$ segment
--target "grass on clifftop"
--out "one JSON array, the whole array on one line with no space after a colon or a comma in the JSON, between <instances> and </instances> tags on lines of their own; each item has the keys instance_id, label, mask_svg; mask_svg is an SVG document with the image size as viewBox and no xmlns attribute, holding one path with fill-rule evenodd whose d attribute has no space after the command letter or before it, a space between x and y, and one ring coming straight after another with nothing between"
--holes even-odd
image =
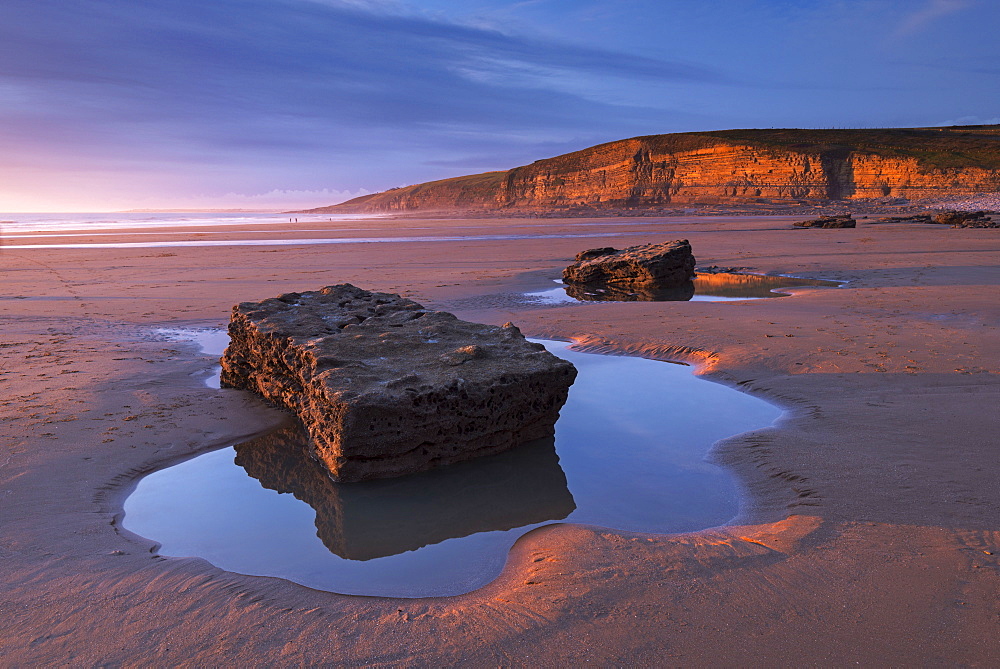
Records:
<instances>
[{"instance_id":1,"label":"grass on clifftop","mask_svg":"<svg viewBox=\"0 0 1000 669\"><path fill-rule=\"evenodd\" d=\"M794 151L819 152L836 150L862 152L886 156L916 159L927 167L940 169L976 167L986 169L1000 169L1000 125L958 126L932 128L813 130L803 129L758 129L730 130L694 133L722 139L772 146Z\"/></svg>"}]
</instances>

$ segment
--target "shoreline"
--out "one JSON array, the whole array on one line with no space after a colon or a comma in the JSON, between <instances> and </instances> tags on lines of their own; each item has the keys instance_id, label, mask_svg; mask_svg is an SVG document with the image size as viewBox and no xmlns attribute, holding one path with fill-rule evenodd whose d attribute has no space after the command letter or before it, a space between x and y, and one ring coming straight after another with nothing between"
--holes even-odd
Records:
<instances>
[{"instance_id":1,"label":"shoreline","mask_svg":"<svg viewBox=\"0 0 1000 669\"><path fill-rule=\"evenodd\" d=\"M793 297L737 303L593 303L553 306L516 304L502 297L537 284L587 243L580 239L477 241L256 249L189 248L161 258L131 248L4 252L10 291L49 299L1 300L6 360L0 382L12 388L5 456L0 456L1 555L11 571L0 587L0 657L14 663L212 662L390 664L437 663L563 664L571 662L721 664L881 662L987 664L1000 658L1000 643L993 634L1000 582L999 552L1000 468L991 447L998 421L985 410L1000 397L996 260L1000 242L994 231L889 224L846 230L791 231L758 218L634 227L621 243L688 236L700 263L850 279L850 289L797 291ZM278 418L239 392L195 387L198 363L171 342L137 340L132 327L222 322L235 302L346 281L408 296L471 321L516 323L526 334L655 355L715 356L702 375L782 402L779 424L717 443L716 457L746 477L759 504L752 526L730 525L689 535L645 535L574 525L553 525L519 538L499 579L479 590L452 598L391 600L321 593L277 579L228 574L199 559L153 557L141 542L125 542L108 523L107 485L149 464L265 429Z\"/></svg>"},{"instance_id":2,"label":"shoreline","mask_svg":"<svg viewBox=\"0 0 1000 669\"><path fill-rule=\"evenodd\" d=\"M322 215L327 214L388 216L396 218L459 218L463 219L524 218L573 218L584 217L607 218L632 217L793 216L816 216L834 213L850 213L859 217L923 213L933 214L952 209L965 211L982 210L1000 212L1000 194L989 192L979 194L914 200L899 197L822 200L769 200L765 197L756 202L749 198L681 204L646 205L633 207L609 204L583 205L568 205L557 208L510 207L506 208L446 209L437 210L421 209L368 210L361 206L345 207L342 212L337 212L339 205L286 212L292 214Z\"/></svg>"}]
</instances>

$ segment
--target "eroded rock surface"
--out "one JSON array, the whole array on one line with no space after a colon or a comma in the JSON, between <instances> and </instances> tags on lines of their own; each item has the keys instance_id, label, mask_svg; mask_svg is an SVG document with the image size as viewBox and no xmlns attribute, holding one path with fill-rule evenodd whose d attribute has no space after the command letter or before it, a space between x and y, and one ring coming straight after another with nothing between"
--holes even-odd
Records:
<instances>
[{"instance_id":1,"label":"eroded rock surface","mask_svg":"<svg viewBox=\"0 0 1000 669\"><path fill-rule=\"evenodd\" d=\"M873 221L877 223L900 223L904 222L927 223L932 223L931 215L917 214L915 215L907 215L897 216L879 217Z\"/></svg>"},{"instance_id":2,"label":"eroded rock surface","mask_svg":"<svg viewBox=\"0 0 1000 669\"><path fill-rule=\"evenodd\" d=\"M954 228L975 227L994 228L999 226L985 211L965 212L967 211L946 211L934 216L933 222L937 224L949 225Z\"/></svg>"},{"instance_id":3,"label":"eroded rock surface","mask_svg":"<svg viewBox=\"0 0 1000 669\"><path fill-rule=\"evenodd\" d=\"M312 292L296 293L235 306L229 328L231 342L222 359L222 385L250 390L296 414L309 436L313 453L339 482L397 476L505 450L522 443L553 435L554 424L577 372L573 366L547 352L542 345L528 342L513 324L498 327L461 321L449 313L429 310L414 301L392 294L367 292L347 283Z\"/></svg>"},{"instance_id":4,"label":"eroded rock surface","mask_svg":"<svg viewBox=\"0 0 1000 669\"><path fill-rule=\"evenodd\" d=\"M845 215L823 216L819 218L796 222L792 224L797 227L812 228L856 228L856 222L851 214L843 214Z\"/></svg>"},{"instance_id":5,"label":"eroded rock surface","mask_svg":"<svg viewBox=\"0 0 1000 669\"><path fill-rule=\"evenodd\" d=\"M695 260L688 240L675 240L669 242L636 246L620 250L609 247L586 250L576 255L574 263L563 270L564 283L606 289L668 289L685 287L694 277Z\"/></svg>"}]
</instances>

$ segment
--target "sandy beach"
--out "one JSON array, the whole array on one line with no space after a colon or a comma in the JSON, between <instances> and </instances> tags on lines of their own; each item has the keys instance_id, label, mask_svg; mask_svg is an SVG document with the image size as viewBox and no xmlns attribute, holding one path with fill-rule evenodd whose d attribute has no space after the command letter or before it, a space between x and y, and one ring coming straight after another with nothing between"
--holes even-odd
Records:
<instances>
[{"instance_id":1,"label":"sandy beach","mask_svg":"<svg viewBox=\"0 0 1000 669\"><path fill-rule=\"evenodd\" d=\"M856 229L802 230L780 217L641 218L637 219L419 219L294 223L250 229L212 228L5 237L0 252L2 433L0 441L0 665L237 665L699 666L904 665L994 666L1000 663L1000 412L1000 239L997 230L861 221ZM224 327L234 303L346 282L403 295L468 320L497 324L512 320L527 335L573 340L583 349L691 362L705 378L763 398L786 410L778 424L717 443L710 457L738 475L749 494L735 523L691 534L658 536L567 524L548 525L519 539L500 578L478 591L451 598L393 599L337 595L270 578L227 573L202 560L160 557L154 543L120 528L123 501L141 475L203 451L235 443L279 425L283 415L242 391L208 389L200 380L213 363L189 344L157 336L158 327ZM699 263L849 282L842 288L804 288L785 298L735 302L537 303L522 294L550 288L576 252L590 247L632 244L688 238ZM131 247L25 248L19 246L122 243ZM219 246L177 245L208 239Z\"/></svg>"}]
</instances>

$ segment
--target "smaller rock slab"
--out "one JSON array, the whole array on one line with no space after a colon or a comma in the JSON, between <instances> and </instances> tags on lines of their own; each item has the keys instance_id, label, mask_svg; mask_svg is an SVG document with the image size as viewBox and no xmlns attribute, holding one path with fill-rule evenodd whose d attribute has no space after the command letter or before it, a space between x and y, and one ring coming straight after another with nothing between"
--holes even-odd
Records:
<instances>
[{"instance_id":1,"label":"smaller rock slab","mask_svg":"<svg viewBox=\"0 0 1000 669\"><path fill-rule=\"evenodd\" d=\"M845 215L821 216L820 218L794 222L793 225L797 227L810 228L856 228L856 221L851 214L843 214Z\"/></svg>"},{"instance_id":2,"label":"smaller rock slab","mask_svg":"<svg viewBox=\"0 0 1000 669\"><path fill-rule=\"evenodd\" d=\"M448 313L429 310L414 301L393 294L370 292L344 283L312 292L294 293L234 307L229 328L231 342L222 359L222 386L250 390L297 415L309 437L312 453L339 482L398 476L505 450L522 443L550 436L576 374L574 366L546 351L542 345L527 341L512 323L501 327L465 322Z\"/></svg>"},{"instance_id":3,"label":"smaller rock slab","mask_svg":"<svg viewBox=\"0 0 1000 669\"><path fill-rule=\"evenodd\" d=\"M997 222L992 220L988 213L984 211L967 212L963 211L946 211L934 216L933 222L937 224L948 225L954 228L963 228L967 227L982 228L993 228L1000 227Z\"/></svg>"},{"instance_id":4,"label":"smaller rock slab","mask_svg":"<svg viewBox=\"0 0 1000 669\"><path fill-rule=\"evenodd\" d=\"M688 240L675 240L669 242L636 246L620 250L610 247L590 249L577 254L575 262L563 270L563 281L568 284L606 286L618 288L680 288L693 279L696 262Z\"/></svg>"},{"instance_id":5,"label":"smaller rock slab","mask_svg":"<svg viewBox=\"0 0 1000 669\"><path fill-rule=\"evenodd\" d=\"M930 215L918 214L913 215L905 215L895 216L879 217L873 221L877 223L901 223L905 222L924 223L931 223L932 219Z\"/></svg>"}]
</instances>

